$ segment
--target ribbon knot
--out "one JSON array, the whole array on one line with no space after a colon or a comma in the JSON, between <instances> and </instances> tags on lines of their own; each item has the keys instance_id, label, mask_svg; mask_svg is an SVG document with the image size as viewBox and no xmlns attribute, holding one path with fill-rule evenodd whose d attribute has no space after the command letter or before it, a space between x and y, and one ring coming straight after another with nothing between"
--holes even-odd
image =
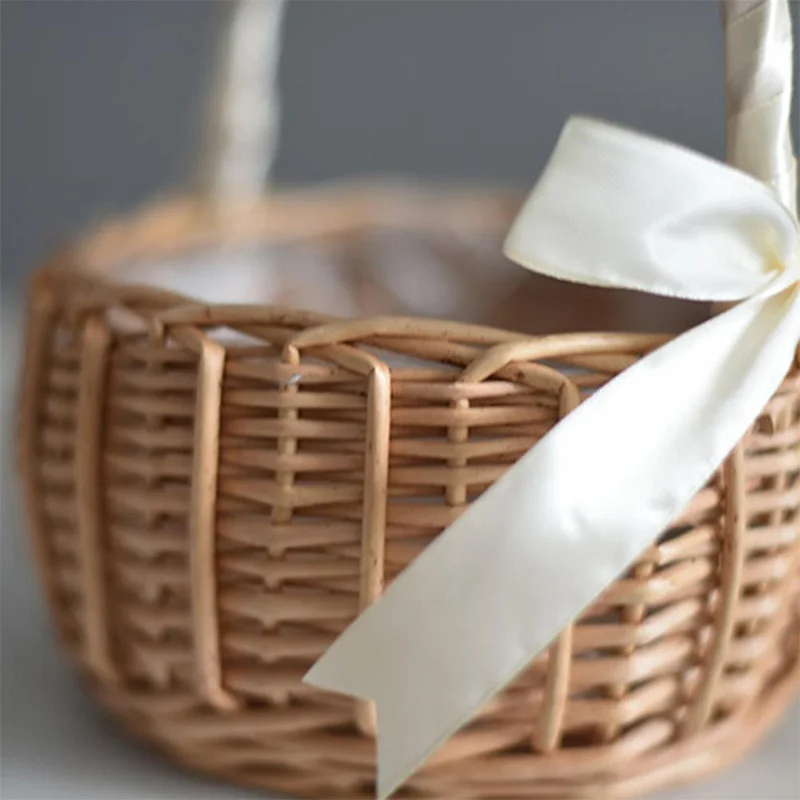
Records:
<instances>
[{"instance_id":1,"label":"ribbon knot","mask_svg":"<svg viewBox=\"0 0 800 800\"><path fill-rule=\"evenodd\" d=\"M565 418L474 503L390 585L386 593L342 634L305 677L314 685L375 700L378 719L378 792L385 798L488 699L510 681L638 557L679 514L749 428L790 369L800 337L800 235L795 217L767 187L737 170L677 146L596 121L577 118L566 125L553 156L513 226L505 244L506 255L528 269L568 281L736 305L653 352L605 385Z\"/></svg>"}]
</instances>

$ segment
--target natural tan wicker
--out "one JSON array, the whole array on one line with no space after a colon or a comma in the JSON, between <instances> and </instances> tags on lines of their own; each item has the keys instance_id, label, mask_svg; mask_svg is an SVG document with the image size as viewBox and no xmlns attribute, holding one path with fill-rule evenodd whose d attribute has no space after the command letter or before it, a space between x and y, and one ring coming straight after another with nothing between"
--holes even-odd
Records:
<instances>
[{"instance_id":1,"label":"natural tan wicker","mask_svg":"<svg viewBox=\"0 0 800 800\"><path fill-rule=\"evenodd\" d=\"M374 792L374 718L370 706L302 684L301 677L349 622L474 499L588 394L668 338L644 333L560 333L572 330L677 330L695 324L708 310L693 304L562 284L527 274L500 257L500 244L520 200L505 194L360 185L281 194L254 202L274 148L275 113L264 125L247 109L274 104L275 39L281 6L252 0L238 4L208 147L217 165L205 173L202 200L166 202L95 230L40 269L32 281L19 432L20 458L35 553L60 638L102 702L130 729L185 765L232 780L308 798L369 798ZM397 796L435 798L590 798L634 795L704 774L730 762L755 742L786 706L800 679L800 365L798 361L737 449L667 532L538 659L402 787ZM736 72L729 88L729 131L762 103L758 92L735 90L747 71ZM748 60L741 36L730 36L727 66ZM789 90L761 73L751 84L764 91ZM252 64L254 33L271 58ZM250 305L229 305L230 290L240 288ZM752 20L752 4L735 12Z\"/></svg>"},{"instance_id":2,"label":"natural tan wicker","mask_svg":"<svg viewBox=\"0 0 800 800\"><path fill-rule=\"evenodd\" d=\"M392 228L423 243L461 220L497 246L515 206L509 199L439 196L432 200L344 190L273 198L258 209L213 220L192 203L173 203L106 227L37 273L32 291L20 427L21 458L36 554L61 638L101 699L128 727L187 765L231 779L309 798L368 798L373 792L373 721L370 708L300 683L303 674L336 636L421 549L583 397L665 338L640 334L567 334L539 338L475 325L394 316L342 321L320 314L267 306L206 305L169 292L114 282L135 269L183 256L188 263L210 249L223 265L235 245L270 240L286 258L301 245L326 250L359 275L357 257L367 232ZM800 370L794 370L728 462L655 546L538 660L410 780L398 796L450 798L587 797L634 794L714 770L751 745L784 707L798 681L800 508ZM446 254L453 264L466 262L470 248L462 241Z\"/></svg>"}]
</instances>

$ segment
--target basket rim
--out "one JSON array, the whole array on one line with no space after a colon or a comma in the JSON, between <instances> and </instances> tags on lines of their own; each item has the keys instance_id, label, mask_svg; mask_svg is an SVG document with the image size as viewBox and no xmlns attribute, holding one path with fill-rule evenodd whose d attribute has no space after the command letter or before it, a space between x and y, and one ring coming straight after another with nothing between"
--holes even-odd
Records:
<instances>
[{"instance_id":1,"label":"basket rim","mask_svg":"<svg viewBox=\"0 0 800 800\"><path fill-rule=\"evenodd\" d=\"M55 253L34 275L33 282L42 289L63 290L77 289L84 295L78 303L72 300L73 313L80 316L116 304L146 311L162 334L164 326L186 324L205 329L228 324L278 322L307 330L291 344L302 347L358 341L375 345L374 338L409 339L433 339L447 343L459 341L488 346L507 345L509 357L524 343L530 351L526 359L568 356L574 352L611 351L644 354L671 340L676 334L593 331L529 334L498 327L433 317L390 314L349 317L268 303L209 303L186 293L160 288L153 282L123 283L115 279L115 267L129 261L195 253L203 249L240 246L266 239L279 244L356 234L374 228L421 230L487 232L505 230L523 198L518 192L491 186L420 185L378 179L334 182L273 193L260 199L215 209L199 198L187 195L170 197L147 203L132 213L116 216L93 226Z\"/></svg>"}]
</instances>

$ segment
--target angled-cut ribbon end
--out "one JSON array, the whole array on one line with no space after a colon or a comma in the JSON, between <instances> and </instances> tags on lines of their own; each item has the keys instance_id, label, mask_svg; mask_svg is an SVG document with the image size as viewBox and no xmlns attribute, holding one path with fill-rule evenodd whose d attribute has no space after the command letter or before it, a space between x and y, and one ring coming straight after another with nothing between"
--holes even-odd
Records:
<instances>
[{"instance_id":1,"label":"angled-cut ribbon end","mask_svg":"<svg viewBox=\"0 0 800 800\"><path fill-rule=\"evenodd\" d=\"M302 682L323 690L347 695L367 700L375 700L368 693L364 678L364 672L360 669L353 671L352 657L347 647L343 645L341 636L314 664L303 677Z\"/></svg>"},{"instance_id":2,"label":"angled-cut ribbon end","mask_svg":"<svg viewBox=\"0 0 800 800\"><path fill-rule=\"evenodd\" d=\"M363 614L333 644L303 677L303 682L317 688L374 702L380 735L377 739L377 799L385 800L416 770L438 743L424 735L425 693L415 678L419 668L409 651L403 649L400 639L372 629L370 609Z\"/></svg>"}]
</instances>

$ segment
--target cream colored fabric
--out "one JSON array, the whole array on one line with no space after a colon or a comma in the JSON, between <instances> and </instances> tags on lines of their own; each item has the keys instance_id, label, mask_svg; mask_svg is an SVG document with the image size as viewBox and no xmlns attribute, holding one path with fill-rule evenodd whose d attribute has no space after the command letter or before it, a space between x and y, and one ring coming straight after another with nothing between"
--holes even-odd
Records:
<instances>
[{"instance_id":1,"label":"cream colored fabric","mask_svg":"<svg viewBox=\"0 0 800 800\"><path fill-rule=\"evenodd\" d=\"M795 215L795 171L788 131L791 78L791 30L786 0L732 2L726 16L729 157L743 172L668 143L585 118L568 122L551 160L514 225L505 245L508 256L529 269L569 281L735 305L638 362L589 398L534 447L409 566L380 599L346 630L305 677L313 685L375 700L378 717L378 793L385 798L438 747L549 644L673 521L747 430L789 370L800 339L800 236Z\"/></svg>"},{"instance_id":2,"label":"cream colored fabric","mask_svg":"<svg viewBox=\"0 0 800 800\"><path fill-rule=\"evenodd\" d=\"M378 715L379 794L385 797L436 748L539 653L668 526L705 482L757 416L790 367L800 335L798 228L793 216L767 187L738 171L682 148L593 120L576 119L567 124L552 159L519 216L507 240L507 255L528 268L562 279L738 305L672 341L611 381L559 424L438 538L330 648L305 678L314 685L376 700Z\"/></svg>"}]
</instances>

